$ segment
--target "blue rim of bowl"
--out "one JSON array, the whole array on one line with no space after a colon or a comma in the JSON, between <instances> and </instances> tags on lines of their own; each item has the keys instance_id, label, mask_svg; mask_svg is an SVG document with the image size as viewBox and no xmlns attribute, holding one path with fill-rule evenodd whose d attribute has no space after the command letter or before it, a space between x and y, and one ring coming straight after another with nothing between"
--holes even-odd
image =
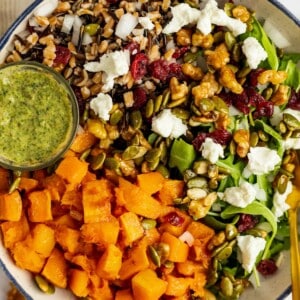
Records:
<instances>
[{"instance_id":1,"label":"blue rim of bowl","mask_svg":"<svg viewBox=\"0 0 300 300\"><path fill-rule=\"evenodd\" d=\"M4 46L7 42L11 35L19 24L22 22L27 15L33 12L33 11L36 7L37 6L45 0L35 0L32 4L27 7L13 23L9 28L4 34L0 41L0 52ZM270 4L271 3L283 12L299 26L300 26L300 20L293 14L282 4L279 1L275 0L269 0ZM26 298L26 299L30 300L34 300L34 299L30 297L22 287L16 281L12 276L0 258L0 265L8 277L17 287ZM287 296L291 294L291 286L290 286L276 299L279 300L284 300Z\"/></svg>"}]
</instances>

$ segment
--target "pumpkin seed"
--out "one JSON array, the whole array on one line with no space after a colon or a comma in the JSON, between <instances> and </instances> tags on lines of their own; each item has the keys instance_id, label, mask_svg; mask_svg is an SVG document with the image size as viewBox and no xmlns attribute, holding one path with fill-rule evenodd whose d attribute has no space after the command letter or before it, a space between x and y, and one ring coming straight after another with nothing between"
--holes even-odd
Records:
<instances>
[{"instance_id":1,"label":"pumpkin seed","mask_svg":"<svg viewBox=\"0 0 300 300\"><path fill-rule=\"evenodd\" d=\"M232 240L237 236L238 232L236 227L232 224L226 224L225 231L225 235L227 240L231 241Z\"/></svg>"},{"instance_id":2,"label":"pumpkin seed","mask_svg":"<svg viewBox=\"0 0 300 300\"><path fill-rule=\"evenodd\" d=\"M160 96L157 96L154 102L154 112L156 113L160 110L163 100L163 95L158 95Z\"/></svg>"},{"instance_id":3,"label":"pumpkin seed","mask_svg":"<svg viewBox=\"0 0 300 300\"><path fill-rule=\"evenodd\" d=\"M251 68L247 66L248 67L245 67L238 71L236 75L238 79L239 78L243 78L247 76L251 71Z\"/></svg>"},{"instance_id":4,"label":"pumpkin seed","mask_svg":"<svg viewBox=\"0 0 300 300\"><path fill-rule=\"evenodd\" d=\"M104 166L109 169L117 171L115 170L119 169L120 164L119 163L114 157L106 157L104 161Z\"/></svg>"},{"instance_id":5,"label":"pumpkin seed","mask_svg":"<svg viewBox=\"0 0 300 300\"><path fill-rule=\"evenodd\" d=\"M270 99L273 93L273 89L269 87L270 88L267 88L264 90L262 94L265 99L268 100Z\"/></svg>"},{"instance_id":6,"label":"pumpkin seed","mask_svg":"<svg viewBox=\"0 0 300 300\"><path fill-rule=\"evenodd\" d=\"M158 160L162 152L162 149L160 148L154 148L152 149L151 149L147 152L145 156L145 160L148 162L153 162L157 161L157 158Z\"/></svg>"},{"instance_id":7,"label":"pumpkin seed","mask_svg":"<svg viewBox=\"0 0 300 300\"><path fill-rule=\"evenodd\" d=\"M162 103L161 104L161 108L167 107L166 106L169 101L171 94L170 90L168 89L166 89L163 93Z\"/></svg>"},{"instance_id":8,"label":"pumpkin seed","mask_svg":"<svg viewBox=\"0 0 300 300\"><path fill-rule=\"evenodd\" d=\"M180 98L180 99L169 102L167 106L169 108L173 108L178 106L185 102L187 98L185 95L184 97Z\"/></svg>"},{"instance_id":9,"label":"pumpkin seed","mask_svg":"<svg viewBox=\"0 0 300 300\"><path fill-rule=\"evenodd\" d=\"M156 160L150 162L146 162L148 163L148 166L150 170L151 171L157 170L156 169L158 166L160 161L158 157Z\"/></svg>"},{"instance_id":10,"label":"pumpkin seed","mask_svg":"<svg viewBox=\"0 0 300 300\"><path fill-rule=\"evenodd\" d=\"M152 219L143 219L141 223L143 228L146 230L149 230L155 228L157 224L156 220Z\"/></svg>"},{"instance_id":11,"label":"pumpkin seed","mask_svg":"<svg viewBox=\"0 0 300 300\"><path fill-rule=\"evenodd\" d=\"M91 36L96 35L100 27L100 25L96 23L91 23L86 25L85 24L84 31L87 33Z\"/></svg>"},{"instance_id":12,"label":"pumpkin seed","mask_svg":"<svg viewBox=\"0 0 300 300\"><path fill-rule=\"evenodd\" d=\"M162 164L160 164L156 167L156 171L157 171L163 175L163 177L168 178L170 177L170 174L168 168Z\"/></svg>"},{"instance_id":13,"label":"pumpkin seed","mask_svg":"<svg viewBox=\"0 0 300 300\"><path fill-rule=\"evenodd\" d=\"M168 151L165 141L163 141L159 144L159 148L161 152L160 153L159 158L160 156L160 161L164 163L165 164L167 163L168 159Z\"/></svg>"},{"instance_id":14,"label":"pumpkin seed","mask_svg":"<svg viewBox=\"0 0 300 300\"><path fill-rule=\"evenodd\" d=\"M21 179L21 177L16 177L12 183L11 184L8 192L9 194L13 193L16 189L18 189Z\"/></svg>"},{"instance_id":15,"label":"pumpkin seed","mask_svg":"<svg viewBox=\"0 0 300 300\"><path fill-rule=\"evenodd\" d=\"M51 284L43 277L40 275L36 275L34 278L34 280L39 289L43 292L49 294L53 294L55 291L55 287Z\"/></svg>"},{"instance_id":16,"label":"pumpkin seed","mask_svg":"<svg viewBox=\"0 0 300 300\"><path fill-rule=\"evenodd\" d=\"M204 177L203 177L198 176L194 177L189 180L188 179L187 185L188 189L195 188L207 188L207 179Z\"/></svg>"},{"instance_id":17,"label":"pumpkin seed","mask_svg":"<svg viewBox=\"0 0 300 300\"><path fill-rule=\"evenodd\" d=\"M211 270L211 273L210 271L207 278L207 282L206 286L209 287L214 285L217 281L219 277L219 275L217 271L218 270Z\"/></svg>"},{"instance_id":18,"label":"pumpkin seed","mask_svg":"<svg viewBox=\"0 0 300 300\"><path fill-rule=\"evenodd\" d=\"M106 154L107 153L103 152L97 155L98 156L93 157L91 164L91 167L93 171L101 169L106 158Z\"/></svg>"},{"instance_id":19,"label":"pumpkin seed","mask_svg":"<svg viewBox=\"0 0 300 300\"><path fill-rule=\"evenodd\" d=\"M228 30L225 34L225 43L229 51L231 51L233 47L236 43L236 40L233 34L229 31Z\"/></svg>"},{"instance_id":20,"label":"pumpkin seed","mask_svg":"<svg viewBox=\"0 0 300 300\"><path fill-rule=\"evenodd\" d=\"M281 174L277 181L277 189L280 194L284 194L286 190L288 182L289 182L289 179L287 175L283 174Z\"/></svg>"},{"instance_id":21,"label":"pumpkin seed","mask_svg":"<svg viewBox=\"0 0 300 300\"><path fill-rule=\"evenodd\" d=\"M177 107L172 109L172 113L177 117L183 120L187 120L189 118L190 114L190 112L182 108L179 108Z\"/></svg>"},{"instance_id":22,"label":"pumpkin seed","mask_svg":"<svg viewBox=\"0 0 300 300\"><path fill-rule=\"evenodd\" d=\"M217 256L222 250L228 246L229 242L226 242L224 243L218 247L213 250L215 251L213 251L211 256L213 257L217 257Z\"/></svg>"},{"instance_id":23,"label":"pumpkin seed","mask_svg":"<svg viewBox=\"0 0 300 300\"><path fill-rule=\"evenodd\" d=\"M233 292L233 285L230 279L229 278L224 276L224 278L223 276L220 283L220 287L223 294L228 297L232 296Z\"/></svg>"},{"instance_id":24,"label":"pumpkin seed","mask_svg":"<svg viewBox=\"0 0 300 300\"><path fill-rule=\"evenodd\" d=\"M198 101L197 105L200 110L203 114L209 112L213 111L215 108L215 104L211 99L205 98L203 98L199 101Z\"/></svg>"},{"instance_id":25,"label":"pumpkin seed","mask_svg":"<svg viewBox=\"0 0 300 300\"><path fill-rule=\"evenodd\" d=\"M214 101L215 109L218 111L223 113L228 114L229 110L228 106L225 102L224 100L219 97L215 96L213 96L212 99L213 103Z\"/></svg>"},{"instance_id":26,"label":"pumpkin seed","mask_svg":"<svg viewBox=\"0 0 300 300\"><path fill-rule=\"evenodd\" d=\"M283 116L283 120L286 125L291 129L298 128L300 127L300 122L297 118L290 114L286 113L284 113Z\"/></svg>"},{"instance_id":27,"label":"pumpkin seed","mask_svg":"<svg viewBox=\"0 0 300 300\"><path fill-rule=\"evenodd\" d=\"M134 110L136 111L131 112L130 117L130 125L135 129L139 129L141 126L143 122L143 120L141 112L138 110Z\"/></svg>"},{"instance_id":28,"label":"pumpkin seed","mask_svg":"<svg viewBox=\"0 0 300 300\"><path fill-rule=\"evenodd\" d=\"M218 188L219 184L218 180L217 178L214 178L210 179L208 183L208 187L213 190L216 190Z\"/></svg>"},{"instance_id":29,"label":"pumpkin seed","mask_svg":"<svg viewBox=\"0 0 300 300\"><path fill-rule=\"evenodd\" d=\"M126 160L130 160L139 158L145 155L147 151L148 150L144 147L142 146L132 145L128 147L127 147L122 154L122 159Z\"/></svg>"},{"instance_id":30,"label":"pumpkin seed","mask_svg":"<svg viewBox=\"0 0 300 300\"><path fill-rule=\"evenodd\" d=\"M198 58L198 57L202 55L202 51L199 51L195 52L189 52L185 53L183 57L183 61L186 63L191 63L195 62Z\"/></svg>"},{"instance_id":31,"label":"pumpkin seed","mask_svg":"<svg viewBox=\"0 0 300 300\"><path fill-rule=\"evenodd\" d=\"M259 137L257 132L251 132L250 137L250 145L251 147L255 147L258 143L259 141Z\"/></svg>"},{"instance_id":32,"label":"pumpkin seed","mask_svg":"<svg viewBox=\"0 0 300 300\"><path fill-rule=\"evenodd\" d=\"M259 139L263 141L263 142L267 142L269 139L268 133L267 135L263 130L259 130L258 133L258 135Z\"/></svg>"},{"instance_id":33,"label":"pumpkin seed","mask_svg":"<svg viewBox=\"0 0 300 300\"><path fill-rule=\"evenodd\" d=\"M80 160L85 161L86 161L86 160L89 155L91 151L91 149L88 149L84 151L80 156Z\"/></svg>"},{"instance_id":34,"label":"pumpkin seed","mask_svg":"<svg viewBox=\"0 0 300 300\"><path fill-rule=\"evenodd\" d=\"M233 45L232 52L232 57L234 61L238 62L240 60L241 54L241 49L239 44L237 43Z\"/></svg>"},{"instance_id":35,"label":"pumpkin seed","mask_svg":"<svg viewBox=\"0 0 300 300\"><path fill-rule=\"evenodd\" d=\"M146 118L150 118L153 115L154 111L154 103L153 99L149 99L146 104L145 113Z\"/></svg>"},{"instance_id":36,"label":"pumpkin seed","mask_svg":"<svg viewBox=\"0 0 300 300\"><path fill-rule=\"evenodd\" d=\"M165 267L170 269L174 267L174 262L167 260L162 264L165 266Z\"/></svg>"},{"instance_id":37,"label":"pumpkin seed","mask_svg":"<svg viewBox=\"0 0 300 300\"><path fill-rule=\"evenodd\" d=\"M209 178L214 178L218 176L218 166L213 164L209 164L207 174Z\"/></svg>"},{"instance_id":38,"label":"pumpkin seed","mask_svg":"<svg viewBox=\"0 0 300 300\"><path fill-rule=\"evenodd\" d=\"M113 125L117 125L120 121L122 119L123 115L124 114L122 110L118 109L116 109L110 116L110 124Z\"/></svg>"},{"instance_id":39,"label":"pumpkin seed","mask_svg":"<svg viewBox=\"0 0 300 300\"><path fill-rule=\"evenodd\" d=\"M228 246L224 248L216 255L216 257L217 259L222 261L223 260L227 260L225 259L229 258L232 253L232 247Z\"/></svg>"},{"instance_id":40,"label":"pumpkin seed","mask_svg":"<svg viewBox=\"0 0 300 300\"><path fill-rule=\"evenodd\" d=\"M193 187L195 188L189 188L187 191L187 195L190 199L195 200L201 199L207 196L207 191L201 188Z\"/></svg>"},{"instance_id":41,"label":"pumpkin seed","mask_svg":"<svg viewBox=\"0 0 300 300\"><path fill-rule=\"evenodd\" d=\"M170 248L169 244L165 243L159 243L156 248L157 251L160 256L161 260L164 261L167 259L170 253Z\"/></svg>"},{"instance_id":42,"label":"pumpkin seed","mask_svg":"<svg viewBox=\"0 0 300 300\"><path fill-rule=\"evenodd\" d=\"M215 45L216 44L218 44L224 41L225 35L224 37L224 33L223 31L219 31L215 33L214 33L213 37Z\"/></svg>"},{"instance_id":43,"label":"pumpkin seed","mask_svg":"<svg viewBox=\"0 0 300 300\"><path fill-rule=\"evenodd\" d=\"M153 246L149 245L148 247L148 251L150 258L154 264L158 267L162 266L161 265L161 260L159 255L155 248Z\"/></svg>"}]
</instances>

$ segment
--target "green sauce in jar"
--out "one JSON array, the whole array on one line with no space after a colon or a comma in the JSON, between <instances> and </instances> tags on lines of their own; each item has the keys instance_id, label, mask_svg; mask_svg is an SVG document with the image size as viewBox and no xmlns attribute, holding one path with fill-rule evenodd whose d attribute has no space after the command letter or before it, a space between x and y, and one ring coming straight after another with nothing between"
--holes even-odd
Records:
<instances>
[{"instance_id":1,"label":"green sauce in jar","mask_svg":"<svg viewBox=\"0 0 300 300\"><path fill-rule=\"evenodd\" d=\"M51 164L63 154L72 141L75 134L78 123L78 109L76 101L70 88L61 76L55 72L41 65L33 63L15 64L7 65L0 69L0 160L6 167L10 167L14 169L36 169Z\"/></svg>"}]
</instances>

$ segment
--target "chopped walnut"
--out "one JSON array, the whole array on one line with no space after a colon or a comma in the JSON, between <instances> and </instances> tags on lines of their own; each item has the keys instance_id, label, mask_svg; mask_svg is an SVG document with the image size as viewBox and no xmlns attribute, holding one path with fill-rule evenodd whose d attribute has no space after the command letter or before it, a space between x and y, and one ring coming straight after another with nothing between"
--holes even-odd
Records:
<instances>
[{"instance_id":1,"label":"chopped walnut","mask_svg":"<svg viewBox=\"0 0 300 300\"><path fill-rule=\"evenodd\" d=\"M212 35L212 34L205 35L200 32L197 32L192 35L192 45L195 46L201 47L207 49L211 47L213 45L214 39Z\"/></svg>"},{"instance_id":2,"label":"chopped walnut","mask_svg":"<svg viewBox=\"0 0 300 300\"><path fill-rule=\"evenodd\" d=\"M40 38L39 42L43 45L47 45L46 46L43 51L43 63L51 67L56 56L55 50L56 52L56 47L54 42L54 38L53 35L47 35L47 36Z\"/></svg>"},{"instance_id":3,"label":"chopped walnut","mask_svg":"<svg viewBox=\"0 0 300 300\"><path fill-rule=\"evenodd\" d=\"M200 84L196 86L192 89L192 94L194 97L195 105L198 106L199 101L204 98L209 98L213 96L219 89L219 85L215 78L214 74L208 73L203 77L203 78Z\"/></svg>"},{"instance_id":4,"label":"chopped walnut","mask_svg":"<svg viewBox=\"0 0 300 300\"><path fill-rule=\"evenodd\" d=\"M199 219L205 217L210 209L213 203L217 200L217 196L216 192L211 192L213 193L210 193L205 197L201 199L193 200L190 202L189 207L189 212L191 216L195 219Z\"/></svg>"},{"instance_id":5,"label":"chopped walnut","mask_svg":"<svg viewBox=\"0 0 300 300\"><path fill-rule=\"evenodd\" d=\"M250 146L250 134L248 130L244 129L238 129L238 130L234 132L233 139L237 144L237 146L236 151L240 158L246 157L246 156L248 153Z\"/></svg>"},{"instance_id":6,"label":"chopped walnut","mask_svg":"<svg viewBox=\"0 0 300 300\"><path fill-rule=\"evenodd\" d=\"M182 83L181 85L176 77L172 77L169 84L171 93L171 99L174 100L178 100L183 98L184 97L188 94L188 87L186 83Z\"/></svg>"},{"instance_id":7,"label":"chopped walnut","mask_svg":"<svg viewBox=\"0 0 300 300\"><path fill-rule=\"evenodd\" d=\"M207 59L207 64L211 66L216 69L219 69L227 64L230 60L230 56L227 48L225 44L223 43L214 48L216 49L214 50L207 50L203 53L206 55Z\"/></svg>"},{"instance_id":8,"label":"chopped walnut","mask_svg":"<svg viewBox=\"0 0 300 300\"><path fill-rule=\"evenodd\" d=\"M272 96L270 100L275 104L273 105L275 105L279 106L287 103L289 98L290 88L289 86L285 85L279 85L278 89L275 92Z\"/></svg>"},{"instance_id":9,"label":"chopped walnut","mask_svg":"<svg viewBox=\"0 0 300 300\"><path fill-rule=\"evenodd\" d=\"M232 9L232 14L234 18L236 18L245 23L248 22L251 16L250 12L248 11L246 7L241 5L238 5Z\"/></svg>"},{"instance_id":10,"label":"chopped walnut","mask_svg":"<svg viewBox=\"0 0 300 300\"><path fill-rule=\"evenodd\" d=\"M287 72L283 71L270 70L266 70L259 74L258 78L257 79L259 84L265 84L269 82L273 84L279 84L284 82L287 77Z\"/></svg>"},{"instance_id":11,"label":"chopped walnut","mask_svg":"<svg viewBox=\"0 0 300 300\"><path fill-rule=\"evenodd\" d=\"M176 37L176 41L178 45L183 46L189 46L191 44L192 38L192 30L190 29L180 29L177 33Z\"/></svg>"},{"instance_id":12,"label":"chopped walnut","mask_svg":"<svg viewBox=\"0 0 300 300\"><path fill-rule=\"evenodd\" d=\"M243 92L243 88L241 84L236 80L235 75L235 74L229 66L223 66L220 70L220 75L219 80L220 84L232 91L232 92L236 94L240 94Z\"/></svg>"},{"instance_id":13,"label":"chopped walnut","mask_svg":"<svg viewBox=\"0 0 300 300\"><path fill-rule=\"evenodd\" d=\"M184 63L182 66L182 71L184 74L197 81L202 79L204 75L202 70L200 69L202 68L197 67L192 64L188 63Z\"/></svg>"}]
</instances>

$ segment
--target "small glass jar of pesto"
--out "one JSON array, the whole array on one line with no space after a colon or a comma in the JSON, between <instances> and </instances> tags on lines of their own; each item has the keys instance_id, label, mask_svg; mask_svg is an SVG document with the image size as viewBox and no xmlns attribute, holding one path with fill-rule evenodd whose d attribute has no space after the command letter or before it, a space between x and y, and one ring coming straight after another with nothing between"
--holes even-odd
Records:
<instances>
[{"instance_id":1,"label":"small glass jar of pesto","mask_svg":"<svg viewBox=\"0 0 300 300\"><path fill-rule=\"evenodd\" d=\"M17 170L32 170L44 168L54 163L63 155L70 146L75 136L79 120L78 106L76 98L71 88L65 79L58 73L50 68L38 63L21 61L17 63L6 64L0 67L0 164L6 168Z\"/></svg>"}]
</instances>

